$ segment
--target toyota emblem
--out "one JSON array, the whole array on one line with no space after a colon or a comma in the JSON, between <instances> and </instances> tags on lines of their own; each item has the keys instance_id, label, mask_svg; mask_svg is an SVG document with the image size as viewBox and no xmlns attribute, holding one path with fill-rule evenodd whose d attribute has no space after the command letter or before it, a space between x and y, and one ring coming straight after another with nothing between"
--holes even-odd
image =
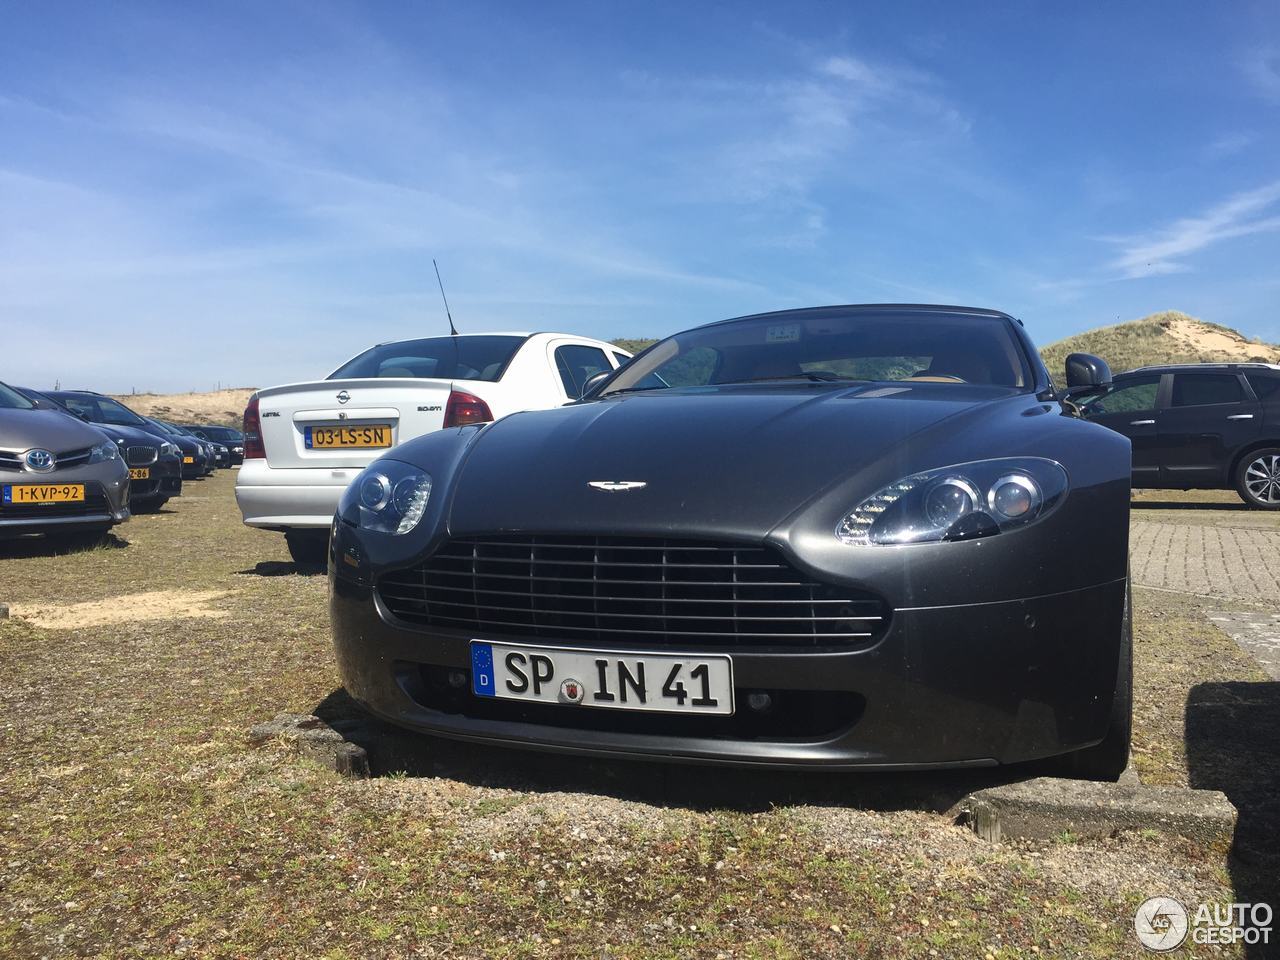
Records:
<instances>
[{"instance_id":1,"label":"toyota emblem","mask_svg":"<svg viewBox=\"0 0 1280 960\"><path fill-rule=\"evenodd\" d=\"M27 469L32 472L46 473L52 471L56 465L56 459L51 452L43 449L32 449L25 454L24 461Z\"/></svg>"}]
</instances>

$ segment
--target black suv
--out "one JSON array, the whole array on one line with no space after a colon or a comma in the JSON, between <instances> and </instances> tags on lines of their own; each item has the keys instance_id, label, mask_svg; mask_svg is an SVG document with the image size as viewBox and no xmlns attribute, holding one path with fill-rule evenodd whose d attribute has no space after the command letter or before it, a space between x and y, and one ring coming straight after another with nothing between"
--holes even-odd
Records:
<instances>
[{"instance_id":1,"label":"black suv","mask_svg":"<svg viewBox=\"0 0 1280 960\"><path fill-rule=\"evenodd\" d=\"M1234 489L1249 506L1280 510L1280 365L1254 363L1169 365L1144 367L1116 376L1106 392L1079 401L1084 417L1127 435L1132 441L1134 487Z\"/></svg>"}]
</instances>

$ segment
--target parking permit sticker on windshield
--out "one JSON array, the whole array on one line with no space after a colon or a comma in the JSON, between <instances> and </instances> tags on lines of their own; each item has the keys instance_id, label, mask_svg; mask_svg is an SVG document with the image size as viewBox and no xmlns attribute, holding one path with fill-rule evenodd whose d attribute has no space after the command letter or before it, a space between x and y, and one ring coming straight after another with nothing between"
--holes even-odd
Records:
<instances>
[{"instance_id":1,"label":"parking permit sticker on windshield","mask_svg":"<svg viewBox=\"0 0 1280 960\"><path fill-rule=\"evenodd\" d=\"M767 327L766 342L773 343L794 342L800 339L801 328L799 324L788 324Z\"/></svg>"}]
</instances>

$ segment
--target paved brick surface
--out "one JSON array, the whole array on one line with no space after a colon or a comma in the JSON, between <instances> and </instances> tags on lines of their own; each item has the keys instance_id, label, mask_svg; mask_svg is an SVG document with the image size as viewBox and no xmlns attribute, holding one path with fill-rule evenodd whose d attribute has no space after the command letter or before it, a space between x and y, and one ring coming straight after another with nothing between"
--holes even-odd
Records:
<instances>
[{"instance_id":1,"label":"paved brick surface","mask_svg":"<svg viewBox=\"0 0 1280 960\"><path fill-rule=\"evenodd\" d=\"M1133 580L1136 584L1198 594L1280 604L1280 531L1252 526L1212 525L1135 519L1131 524L1131 559Z\"/></svg>"}]
</instances>

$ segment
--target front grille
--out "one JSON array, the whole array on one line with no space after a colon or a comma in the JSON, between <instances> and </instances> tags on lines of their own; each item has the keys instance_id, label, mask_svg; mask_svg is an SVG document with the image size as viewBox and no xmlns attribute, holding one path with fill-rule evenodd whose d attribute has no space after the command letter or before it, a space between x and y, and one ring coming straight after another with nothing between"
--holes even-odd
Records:
<instances>
[{"instance_id":1,"label":"front grille","mask_svg":"<svg viewBox=\"0 0 1280 960\"><path fill-rule=\"evenodd\" d=\"M100 492L86 491L85 501L61 503L27 504L0 504L0 520L65 517L76 517L102 514L110 512L107 498Z\"/></svg>"},{"instance_id":2,"label":"front grille","mask_svg":"<svg viewBox=\"0 0 1280 960\"><path fill-rule=\"evenodd\" d=\"M126 459L129 466L138 467L147 466L156 462L159 455L158 448L150 446L128 446L126 450Z\"/></svg>"},{"instance_id":3,"label":"front grille","mask_svg":"<svg viewBox=\"0 0 1280 960\"><path fill-rule=\"evenodd\" d=\"M574 642L645 647L654 645L853 646L874 642L887 617L887 607L877 597L854 589L817 582L802 575L771 548L695 541L545 536L508 536L448 541L418 566L382 576L377 589L387 610L406 623Z\"/></svg>"},{"instance_id":4,"label":"front grille","mask_svg":"<svg viewBox=\"0 0 1280 960\"><path fill-rule=\"evenodd\" d=\"M91 452L89 448L84 448L55 455L54 471L77 465L87 460ZM21 470L25 472L24 456L25 452L0 451L0 469L9 470ZM47 473L38 473L30 471L37 476L47 475Z\"/></svg>"}]
</instances>

